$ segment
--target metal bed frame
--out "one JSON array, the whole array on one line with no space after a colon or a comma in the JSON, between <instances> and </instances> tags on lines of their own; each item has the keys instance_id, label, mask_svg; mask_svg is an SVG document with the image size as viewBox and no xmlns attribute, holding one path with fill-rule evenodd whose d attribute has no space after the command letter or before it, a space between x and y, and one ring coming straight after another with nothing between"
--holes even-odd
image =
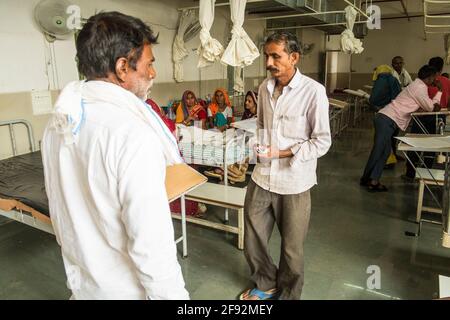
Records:
<instances>
[{"instance_id":1,"label":"metal bed frame","mask_svg":"<svg viewBox=\"0 0 450 320\"><path fill-rule=\"evenodd\" d=\"M329 107L330 105L329 116L331 137L334 138L340 135L345 129L349 127L350 123L351 111L351 106L348 102L331 98L329 98Z\"/></svg>"},{"instance_id":2,"label":"metal bed frame","mask_svg":"<svg viewBox=\"0 0 450 320\"><path fill-rule=\"evenodd\" d=\"M51 224L40 220L33 216L31 213L21 209L16 210L6 211L0 209L0 215L6 217L10 219L27 225L51 234L54 234L54 232ZM12 155L14 156L18 155L16 137L14 129L15 126L24 126L27 131L28 143L30 152L34 152L36 151L33 132L31 124L27 120L19 119L18 120L0 121L0 127L8 127L12 149Z\"/></svg>"}]
</instances>

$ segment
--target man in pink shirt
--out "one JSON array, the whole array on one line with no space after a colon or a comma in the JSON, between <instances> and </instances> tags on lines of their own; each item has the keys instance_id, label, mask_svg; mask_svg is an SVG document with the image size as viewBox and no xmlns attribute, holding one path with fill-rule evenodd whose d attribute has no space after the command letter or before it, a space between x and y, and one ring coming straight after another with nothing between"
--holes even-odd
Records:
<instances>
[{"instance_id":1,"label":"man in pink shirt","mask_svg":"<svg viewBox=\"0 0 450 320\"><path fill-rule=\"evenodd\" d=\"M438 92L431 100L428 95L428 87L435 81L437 70L433 67L426 65L419 69L418 78L407 87L389 104L382 109L376 114L374 119L375 133L374 145L371 152L363 174L360 180L360 184L368 187L369 191L376 192L387 191L386 187L379 182L384 166L391 150L392 144L391 140L397 128L405 131L411 119L411 113L415 112L420 109L428 111L440 110L439 102L441 98L441 92Z\"/></svg>"},{"instance_id":2,"label":"man in pink shirt","mask_svg":"<svg viewBox=\"0 0 450 320\"><path fill-rule=\"evenodd\" d=\"M450 91L450 80L447 78L441 75L445 61L440 57L434 57L429 60L428 65L434 67L437 71L436 79L433 85L428 87L428 93L430 98L434 97L438 91L442 91L440 102L441 108L447 108L449 103ZM415 152L408 152L408 157L412 163L406 161L406 173L401 178L409 182L414 181L416 173L414 165L419 162L419 158ZM432 115L427 115L425 116L420 116L418 120L419 120L422 126L426 129L429 134L436 134L436 117ZM424 165L430 169L434 161L434 153L424 153ZM422 129L415 121L411 127L411 133L423 133ZM445 116L440 116L445 123Z\"/></svg>"}]
</instances>

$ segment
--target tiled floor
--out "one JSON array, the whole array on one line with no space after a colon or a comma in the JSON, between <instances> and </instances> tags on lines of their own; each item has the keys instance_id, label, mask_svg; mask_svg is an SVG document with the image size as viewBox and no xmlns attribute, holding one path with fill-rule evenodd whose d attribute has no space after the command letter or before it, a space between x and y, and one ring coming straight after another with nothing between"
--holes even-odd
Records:
<instances>
[{"instance_id":1,"label":"tiled floor","mask_svg":"<svg viewBox=\"0 0 450 320\"><path fill-rule=\"evenodd\" d=\"M319 185L313 189L311 223L305 246L305 282L302 299L432 299L438 296L438 274L450 276L450 249L441 248L441 226L424 224L421 236L417 238L405 236L404 231L416 231L417 226L410 222L415 216L417 185L404 183L400 178L405 164L399 163L395 169L385 172L383 181L390 189L389 193L371 194L359 186L358 181L371 147L372 139L371 125L368 121L364 128L351 128L335 141L331 151L319 163ZM54 237L20 224L0 219L0 299L68 299L70 294L65 285L65 276L58 246ZM250 285L248 267L242 252L236 249L236 236L194 225L188 225L189 257L180 261L188 289L193 299L234 299L238 293ZM366 272L369 266L379 266L381 289L368 289L367 282L370 275ZM271 249L274 259L278 260L280 239L276 230L271 241ZM209 216L222 216L222 209L209 207ZM235 215L231 212L231 223L235 223ZM179 232L179 222L175 221L175 229Z\"/></svg>"}]
</instances>

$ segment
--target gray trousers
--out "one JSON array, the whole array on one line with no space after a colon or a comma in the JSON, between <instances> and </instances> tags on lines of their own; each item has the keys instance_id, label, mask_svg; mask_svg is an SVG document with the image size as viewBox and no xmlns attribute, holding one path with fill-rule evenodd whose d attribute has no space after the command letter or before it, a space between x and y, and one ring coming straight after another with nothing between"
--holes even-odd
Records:
<instances>
[{"instance_id":1,"label":"gray trousers","mask_svg":"<svg viewBox=\"0 0 450 320\"><path fill-rule=\"evenodd\" d=\"M279 299L300 299L304 280L304 266L303 243L307 233L310 218L311 202L309 190L300 194L282 195L267 191L259 186L251 179L247 189L245 201L245 231L244 235L245 247L244 253L251 269L251 277L259 290L266 291L273 288L277 288L280 294ZM268 243L272 234L275 221L281 234L281 248L279 266L275 265L269 253Z\"/></svg>"}]
</instances>

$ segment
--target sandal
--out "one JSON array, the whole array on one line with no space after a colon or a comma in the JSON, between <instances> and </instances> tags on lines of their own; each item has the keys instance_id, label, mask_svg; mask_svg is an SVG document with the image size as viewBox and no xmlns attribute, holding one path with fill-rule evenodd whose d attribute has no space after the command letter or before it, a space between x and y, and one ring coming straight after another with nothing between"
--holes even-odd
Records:
<instances>
[{"instance_id":1,"label":"sandal","mask_svg":"<svg viewBox=\"0 0 450 320\"><path fill-rule=\"evenodd\" d=\"M245 175L243 175L239 177L234 177L229 175L228 177L228 181L235 183L240 182L245 182L246 178Z\"/></svg>"},{"instance_id":2,"label":"sandal","mask_svg":"<svg viewBox=\"0 0 450 320\"><path fill-rule=\"evenodd\" d=\"M268 290L269 291L263 291L256 288L252 288L254 289L248 289L243 292L239 297L239 300L267 300L276 298L277 290L276 288Z\"/></svg>"},{"instance_id":3,"label":"sandal","mask_svg":"<svg viewBox=\"0 0 450 320\"><path fill-rule=\"evenodd\" d=\"M380 183L378 183L374 185L373 184L369 184L368 187L369 192L384 192L388 191L388 188Z\"/></svg>"},{"instance_id":4,"label":"sandal","mask_svg":"<svg viewBox=\"0 0 450 320\"><path fill-rule=\"evenodd\" d=\"M211 170L212 171L204 171L204 173L203 173L205 176L212 177L220 179L221 182L223 178L223 176L224 175L218 174L215 172Z\"/></svg>"}]
</instances>

